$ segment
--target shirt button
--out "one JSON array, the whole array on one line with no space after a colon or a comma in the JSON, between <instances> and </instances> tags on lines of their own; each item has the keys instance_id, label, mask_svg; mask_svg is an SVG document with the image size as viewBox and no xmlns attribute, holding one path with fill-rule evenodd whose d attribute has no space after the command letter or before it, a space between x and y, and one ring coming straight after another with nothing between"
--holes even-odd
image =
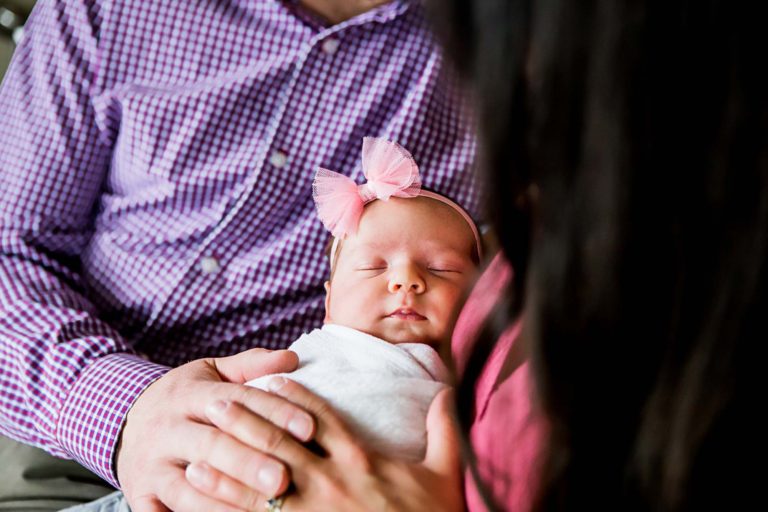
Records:
<instances>
[{"instance_id":1,"label":"shirt button","mask_svg":"<svg viewBox=\"0 0 768 512\"><path fill-rule=\"evenodd\" d=\"M220 269L220 265L219 261L215 258L210 256L205 257L201 258L199 263L202 273L207 274L211 274L216 273Z\"/></svg>"},{"instance_id":2,"label":"shirt button","mask_svg":"<svg viewBox=\"0 0 768 512\"><path fill-rule=\"evenodd\" d=\"M278 168L282 168L286 165L288 157L284 152L280 151L276 151L271 154L269 162L273 165Z\"/></svg>"},{"instance_id":3,"label":"shirt button","mask_svg":"<svg viewBox=\"0 0 768 512\"><path fill-rule=\"evenodd\" d=\"M323 41L321 47L322 51L327 55L331 55L335 54L338 49L340 45L340 41L338 39L330 38Z\"/></svg>"}]
</instances>

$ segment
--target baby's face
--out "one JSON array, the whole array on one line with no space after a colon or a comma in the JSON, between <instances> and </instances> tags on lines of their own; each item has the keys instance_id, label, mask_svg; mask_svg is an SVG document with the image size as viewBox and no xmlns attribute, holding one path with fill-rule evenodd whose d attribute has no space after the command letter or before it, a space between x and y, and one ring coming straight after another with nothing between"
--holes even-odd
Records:
<instances>
[{"instance_id":1,"label":"baby's face","mask_svg":"<svg viewBox=\"0 0 768 512\"><path fill-rule=\"evenodd\" d=\"M420 197L411 199L391 198L388 202L377 200L366 207L356 234L343 241L331 282L326 284L326 322L355 328L393 343L420 342L436 346L449 340L460 308L463 294L475 275L477 267L472 258L475 248L474 236L466 221L452 208L433 199Z\"/></svg>"}]
</instances>

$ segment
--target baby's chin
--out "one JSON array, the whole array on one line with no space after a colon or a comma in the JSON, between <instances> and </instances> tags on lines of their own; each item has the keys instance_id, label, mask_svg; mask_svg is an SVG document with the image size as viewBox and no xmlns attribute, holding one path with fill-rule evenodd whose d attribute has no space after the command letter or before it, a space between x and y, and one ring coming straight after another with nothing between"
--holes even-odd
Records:
<instances>
[{"instance_id":1,"label":"baby's chin","mask_svg":"<svg viewBox=\"0 0 768 512\"><path fill-rule=\"evenodd\" d=\"M436 337L422 326L416 325L411 325L407 322L403 322L393 325L384 325L375 336L394 344L407 343L422 343L437 348L446 341Z\"/></svg>"}]
</instances>

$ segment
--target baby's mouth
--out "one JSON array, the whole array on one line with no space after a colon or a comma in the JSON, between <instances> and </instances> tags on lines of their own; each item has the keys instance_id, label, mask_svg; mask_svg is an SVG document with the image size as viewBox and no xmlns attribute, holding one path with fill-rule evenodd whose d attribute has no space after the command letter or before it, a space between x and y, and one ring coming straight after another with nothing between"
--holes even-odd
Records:
<instances>
[{"instance_id":1,"label":"baby's mouth","mask_svg":"<svg viewBox=\"0 0 768 512\"><path fill-rule=\"evenodd\" d=\"M397 309L388 315L388 318L393 318L401 320L412 321L422 321L428 319L411 308L407 308L403 307Z\"/></svg>"}]
</instances>

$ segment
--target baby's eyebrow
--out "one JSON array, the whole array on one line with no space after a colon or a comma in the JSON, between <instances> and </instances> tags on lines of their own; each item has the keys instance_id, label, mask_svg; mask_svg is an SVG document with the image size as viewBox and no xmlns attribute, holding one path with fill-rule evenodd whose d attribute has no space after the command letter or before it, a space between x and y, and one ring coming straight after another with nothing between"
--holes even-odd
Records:
<instances>
[{"instance_id":1,"label":"baby's eyebrow","mask_svg":"<svg viewBox=\"0 0 768 512\"><path fill-rule=\"evenodd\" d=\"M423 245L427 246L432 253L440 252L444 252L451 253L459 255L464 255L466 251L466 247L458 247L439 241L428 241L423 243Z\"/></svg>"},{"instance_id":2,"label":"baby's eyebrow","mask_svg":"<svg viewBox=\"0 0 768 512\"><path fill-rule=\"evenodd\" d=\"M350 249L353 254L358 254L362 253L367 254L376 254L381 252L383 248L380 244L376 244L370 243L372 244L360 244L355 246Z\"/></svg>"},{"instance_id":3,"label":"baby's eyebrow","mask_svg":"<svg viewBox=\"0 0 768 512\"><path fill-rule=\"evenodd\" d=\"M361 241L356 244L356 248L380 248L390 246L394 244L389 241L383 241L379 239L375 239L370 239L363 241Z\"/></svg>"},{"instance_id":4,"label":"baby's eyebrow","mask_svg":"<svg viewBox=\"0 0 768 512\"><path fill-rule=\"evenodd\" d=\"M468 266L474 264L471 259L468 255L461 254L461 255L442 256L438 256L430 260L430 264L439 266L444 267L456 267L456 268Z\"/></svg>"}]
</instances>

